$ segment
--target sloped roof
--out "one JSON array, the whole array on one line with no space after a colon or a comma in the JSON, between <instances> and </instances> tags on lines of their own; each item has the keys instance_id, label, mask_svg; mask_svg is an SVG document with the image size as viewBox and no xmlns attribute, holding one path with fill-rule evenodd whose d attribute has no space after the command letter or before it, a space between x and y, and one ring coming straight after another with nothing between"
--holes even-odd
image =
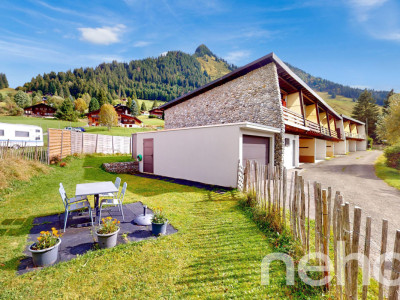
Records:
<instances>
[{"instance_id":1,"label":"sloped roof","mask_svg":"<svg viewBox=\"0 0 400 300\"><path fill-rule=\"evenodd\" d=\"M346 121L347 120L357 123L361 125L365 125L365 123L350 117L342 114L341 115L343 119L344 120Z\"/></svg>"},{"instance_id":2,"label":"sloped roof","mask_svg":"<svg viewBox=\"0 0 400 300\"><path fill-rule=\"evenodd\" d=\"M283 63L275 53L271 52L271 53L252 62L229 73L209 83L208 83L197 89L179 97L159 107L159 108L164 110L190 99L225 83L240 77L252 71L262 67L272 62L274 62L277 66L279 76L289 77L291 80L291 84L296 86L297 89L302 89L305 94L316 101L323 107L338 118L341 119L341 116L336 112L314 91L302 80L284 63Z\"/></svg>"}]
</instances>

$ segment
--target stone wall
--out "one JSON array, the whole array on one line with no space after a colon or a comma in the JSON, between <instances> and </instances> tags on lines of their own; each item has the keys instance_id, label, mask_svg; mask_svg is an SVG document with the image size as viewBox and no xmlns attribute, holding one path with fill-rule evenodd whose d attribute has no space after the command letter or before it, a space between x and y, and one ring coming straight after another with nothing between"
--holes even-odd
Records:
<instances>
[{"instance_id":1,"label":"stone wall","mask_svg":"<svg viewBox=\"0 0 400 300\"><path fill-rule=\"evenodd\" d=\"M165 111L165 128L169 129L219 124L234 123L246 121L274 127L281 129L281 133L275 135L275 164L281 164L283 157L283 134L285 129L283 121L283 113L280 98L280 91L276 66L273 62L249 73L194 97L170 108Z\"/></svg>"},{"instance_id":2,"label":"stone wall","mask_svg":"<svg viewBox=\"0 0 400 300\"><path fill-rule=\"evenodd\" d=\"M108 172L112 173L125 174L131 174L138 173L139 171L139 164L136 160L135 162L121 162L109 163L105 163L103 164L103 168Z\"/></svg>"}]
</instances>

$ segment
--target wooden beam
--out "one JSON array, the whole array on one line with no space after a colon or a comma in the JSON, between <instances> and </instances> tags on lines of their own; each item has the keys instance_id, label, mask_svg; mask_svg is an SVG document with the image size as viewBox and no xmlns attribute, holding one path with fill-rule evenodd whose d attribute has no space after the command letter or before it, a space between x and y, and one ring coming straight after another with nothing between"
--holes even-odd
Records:
<instances>
[{"instance_id":1,"label":"wooden beam","mask_svg":"<svg viewBox=\"0 0 400 300\"><path fill-rule=\"evenodd\" d=\"M286 84L292 88L292 89L297 91L299 89L295 87L290 83L286 80L280 75L279 78L280 79Z\"/></svg>"},{"instance_id":2,"label":"wooden beam","mask_svg":"<svg viewBox=\"0 0 400 300\"><path fill-rule=\"evenodd\" d=\"M328 125L329 135L331 136L330 122L330 118L329 113L327 110L326 113L327 121Z\"/></svg>"},{"instance_id":3,"label":"wooden beam","mask_svg":"<svg viewBox=\"0 0 400 300\"><path fill-rule=\"evenodd\" d=\"M305 127L306 125L306 119L304 107L303 95L302 90L299 90L299 95L301 107L302 114L303 118L303 123Z\"/></svg>"},{"instance_id":4,"label":"wooden beam","mask_svg":"<svg viewBox=\"0 0 400 300\"><path fill-rule=\"evenodd\" d=\"M319 113L319 108L317 103L315 103L316 108L317 116L318 125L320 126L320 132L322 132Z\"/></svg>"}]
</instances>

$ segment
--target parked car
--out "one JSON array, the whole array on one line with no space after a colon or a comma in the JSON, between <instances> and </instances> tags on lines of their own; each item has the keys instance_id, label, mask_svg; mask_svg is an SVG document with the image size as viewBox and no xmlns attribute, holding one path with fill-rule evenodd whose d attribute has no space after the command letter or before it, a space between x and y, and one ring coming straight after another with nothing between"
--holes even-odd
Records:
<instances>
[{"instance_id":1,"label":"parked car","mask_svg":"<svg viewBox=\"0 0 400 300\"><path fill-rule=\"evenodd\" d=\"M43 133L42 128L38 126L21 124L16 124L0 123L0 143L6 146L11 147L17 148L27 146L44 146L43 139Z\"/></svg>"},{"instance_id":2,"label":"parked car","mask_svg":"<svg viewBox=\"0 0 400 300\"><path fill-rule=\"evenodd\" d=\"M86 130L82 127L66 127L63 129L67 130L79 132L85 132Z\"/></svg>"}]
</instances>

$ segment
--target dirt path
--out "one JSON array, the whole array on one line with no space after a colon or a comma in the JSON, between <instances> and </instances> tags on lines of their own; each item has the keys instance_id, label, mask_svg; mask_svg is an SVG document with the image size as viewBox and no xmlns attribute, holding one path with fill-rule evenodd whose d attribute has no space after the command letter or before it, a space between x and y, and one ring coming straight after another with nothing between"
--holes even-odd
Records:
<instances>
[{"instance_id":1,"label":"dirt path","mask_svg":"<svg viewBox=\"0 0 400 300\"><path fill-rule=\"evenodd\" d=\"M364 249L365 221L366 216L372 216L372 234L371 257L374 261L379 257L382 219L387 219L389 222L388 251L393 251L393 246L396 229L400 229L400 191L388 185L382 180L375 175L374 166L374 162L382 153L382 151L366 151L351 153L348 155L334 158L330 160L320 162L316 164L302 164L300 174L307 180L321 182L324 189L331 185L334 194L338 189L344 197L345 201L350 203L352 213L354 206L362 207L362 240L360 240L360 247Z\"/></svg>"}]
</instances>

